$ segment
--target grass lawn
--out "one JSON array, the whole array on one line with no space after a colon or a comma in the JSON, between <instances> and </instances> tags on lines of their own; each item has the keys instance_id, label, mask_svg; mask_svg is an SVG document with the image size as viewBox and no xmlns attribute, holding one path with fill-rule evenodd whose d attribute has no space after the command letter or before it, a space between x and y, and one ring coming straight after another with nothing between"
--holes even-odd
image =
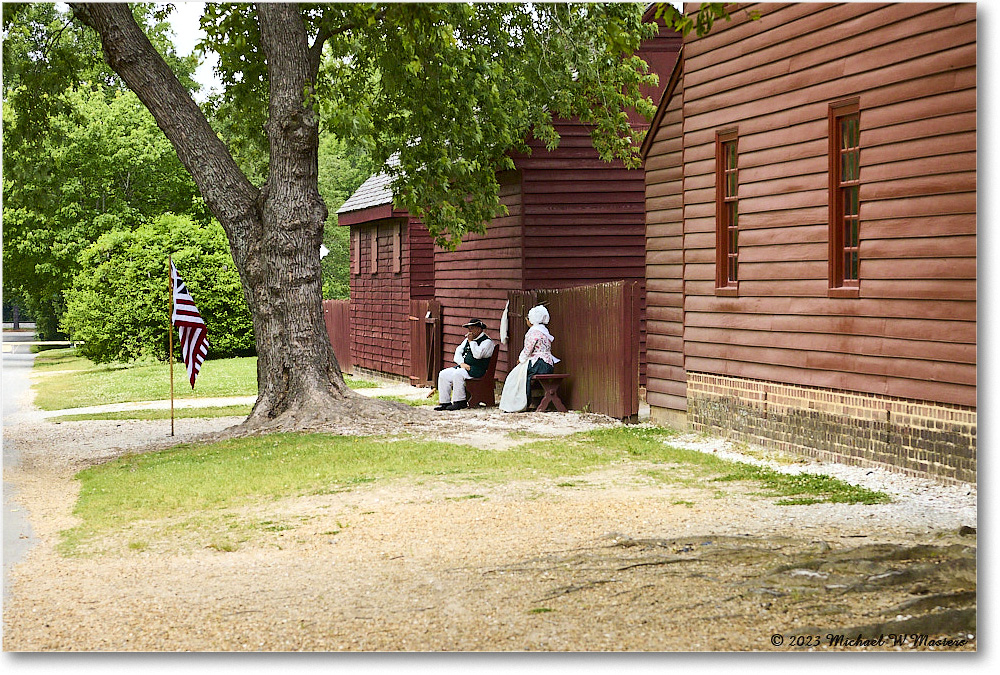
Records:
<instances>
[{"instance_id":1,"label":"grass lawn","mask_svg":"<svg viewBox=\"0 0 1000 675\"><path fill-rule=\"evenodd\" d=\"M43 352L36 356L34 368L41 373L51 373L32 386L36 392L35 404L43 410L51 410L149 400L167 400L170 396L169 364L153 361L139 361L127 364L95 364L69 348ZM256 357L208 360L203 364L194 390L189 384L184 363L174 363L174 395L176 399L244 396L257 396ZM353 388L375 387L375 383L347 378L347 384Z\"/></svg>"},{"instance_id":2,"label":"grass lawn","mask_svg":"<svg viewBox=\"0 0 1000 675\"><path fill-rule=\"evenodd\" d=\"M125 531L139 524L158 523L159 537L168 538L182 529L189 536L202 528L208 541L217 535L218 524L234 516L226 510L283 498L348 490L361 484L407 477L447 477L462 481L493 482L520 479L575 477L614 464L635 462L637 468L656 467L645 474L662 481L695 484L710 489L728 481L746 481L759 487L761 495L780 498L785 504L827 501L854 503L880 503L889 501L888 496L823 476L790 476L690 450L672 448L668 443L672 430L640 427L619 427L575 434L564 439L539 440L504 451L405 438L348 437L325 434L279 434L201 445L189 444L154 453L129 456L79 472L81 491L75 512L82 524L63 533L63 552L70 554L88 550L87 543L102 533ZM234 533L232 520L228 521L229 534L249 538L252 532Z\"/></svg>"}]
</instances>

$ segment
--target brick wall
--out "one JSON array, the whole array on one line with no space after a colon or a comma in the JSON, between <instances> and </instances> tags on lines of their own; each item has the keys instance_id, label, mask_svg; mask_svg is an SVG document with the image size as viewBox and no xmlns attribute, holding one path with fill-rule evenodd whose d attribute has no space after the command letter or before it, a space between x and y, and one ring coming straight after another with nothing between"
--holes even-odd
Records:
<instances>
[{"instance_id":1,"label":"brick wall","mask_svg":"<svg viewBox=\"0 0 1000 675\"><path fill-rule=\"evenodd\" d=\"M692 429L723 434L729 438L816 457L823 460L866 466L879 466L918 476L931 476L949 481L976 482L977 413L975 409L872 395L780 384L771 382L698 373L687 373L688 421Z\"/></svg>"}]
</instances>

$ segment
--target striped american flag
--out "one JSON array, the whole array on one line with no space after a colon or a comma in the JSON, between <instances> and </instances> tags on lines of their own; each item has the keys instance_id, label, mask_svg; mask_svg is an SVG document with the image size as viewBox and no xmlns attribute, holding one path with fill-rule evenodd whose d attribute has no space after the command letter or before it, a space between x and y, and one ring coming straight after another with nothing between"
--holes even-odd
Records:
<instances>
[{"instance_id":1,"label":"striped american flag","mask_svg":"<svg viewBox=\"0 0 1000 675\"><path fill-rule=\"evenodd\" d=\"M191 386L194 387L196 378L207 354L208 346L206 325L199 312L192 298L172 261L170 262L173 290L173 302L172 325L178 327L183 360L186 364Z\"/></svg>"}]
</instances>

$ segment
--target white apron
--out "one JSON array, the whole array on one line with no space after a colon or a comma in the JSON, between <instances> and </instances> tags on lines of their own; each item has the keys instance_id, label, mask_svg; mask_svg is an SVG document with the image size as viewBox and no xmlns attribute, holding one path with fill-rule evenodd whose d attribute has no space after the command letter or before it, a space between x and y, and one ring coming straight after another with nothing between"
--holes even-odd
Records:
<instances>
[{"instance_id":1,"label":"white apron","mask_svg":"<svg viewBox=\"0 0 1000 675\"><path fill-rule=\"evenodd\" d=\"M505 381L499 404L500 409L506 412L520 412L528 407L527 394L527 371L529 364L528 360L520 363L511 370Z\"/></svg>"}]
</instances>

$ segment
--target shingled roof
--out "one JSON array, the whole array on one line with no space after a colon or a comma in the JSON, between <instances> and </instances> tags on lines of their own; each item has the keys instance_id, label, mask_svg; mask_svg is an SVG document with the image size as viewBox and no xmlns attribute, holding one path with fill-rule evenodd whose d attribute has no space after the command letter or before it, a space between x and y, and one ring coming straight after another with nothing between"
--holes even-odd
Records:
<instances>
[{"instance_id":1,"label":"shingled roof","mask_svg":"<svg viewBox=\"0 0 1000 675\"><path fill-rule=\"evenodd\" d=\"M381 172L371 176L347 199L337 212L339 214L362 210L373 207L391 204L393 199L391 188L392 177L387 173ZM387 166L395 166L399 163L398 155L393 155L387 162Z\"/></svg>"}]
</instances>

